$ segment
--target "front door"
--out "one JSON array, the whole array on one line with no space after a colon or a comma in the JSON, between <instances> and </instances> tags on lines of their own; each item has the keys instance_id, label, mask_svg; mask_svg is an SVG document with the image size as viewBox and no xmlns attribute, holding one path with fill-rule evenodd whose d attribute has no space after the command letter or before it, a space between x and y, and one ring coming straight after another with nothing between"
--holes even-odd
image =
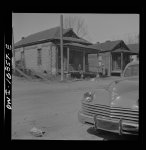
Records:
<instances>
[{"instance_id":1,"label":"front door","mask_svg":"<svg viewBox=\"0 0 146 150\"><path fill-rule=\"evenodd\" d=\"M119 53L112 53L112 71L120 71L121 69L121 54Z\"/></svg>"}]
</instances>

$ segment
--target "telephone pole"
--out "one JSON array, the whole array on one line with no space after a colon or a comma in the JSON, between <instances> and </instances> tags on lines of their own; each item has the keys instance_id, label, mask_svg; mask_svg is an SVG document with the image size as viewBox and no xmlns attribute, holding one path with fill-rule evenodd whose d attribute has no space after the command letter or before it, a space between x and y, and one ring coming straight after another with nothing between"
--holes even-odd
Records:
<instances>
[{"instance_id":1,"label":"telephone pole","mask_svg":"<svg viewBox=\"0 0 146 150\"><path fill-rule=\"evenodd\" d=\"M64 79L64 70L63 57L63 15L61 15L60 18L60 46L61 50L60 48L61 52L61 81L65 80Z\"/></svg>"}]
</instances>

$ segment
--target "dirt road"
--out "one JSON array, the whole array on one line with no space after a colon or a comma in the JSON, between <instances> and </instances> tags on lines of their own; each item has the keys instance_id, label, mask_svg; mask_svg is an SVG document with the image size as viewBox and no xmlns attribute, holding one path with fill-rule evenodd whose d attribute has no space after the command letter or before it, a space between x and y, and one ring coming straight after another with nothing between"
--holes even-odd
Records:
<instances>
[{"instance_id":1,"label":"dirt road","mask_svg":"<svg viewBox=\"0 0 146 150\"><path fill-rule=\"evenodd\" d=\"M95 132L93 128L87 125L82 125L78 120L77 113L81 106L80 100L82 99L82 94L89 89L94 88L99 88L108 84L113 79L109 80L99 81L80 81L69 83L49 83L33 81L32 82L22 79L14 77L16 78L13 78L12 91L12 132L12 139L35 139L58 140L103 140L104 138L103 134ZM46 132L43 137L35 137L30 134L30 130L34 127L36 127ZM105 134L106 138L109 134L107 135ZM110 135L113 137L114 135Z\"/></svg>"}]
</instances>

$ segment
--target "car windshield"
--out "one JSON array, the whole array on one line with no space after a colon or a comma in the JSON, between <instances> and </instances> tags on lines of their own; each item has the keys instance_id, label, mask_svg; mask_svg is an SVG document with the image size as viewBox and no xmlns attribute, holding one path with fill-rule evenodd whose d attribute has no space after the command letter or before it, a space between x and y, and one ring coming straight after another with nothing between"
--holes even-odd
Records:
<instances>
[{"instance_id":1,"label":"car windshield","mask_svg":"<svg viewBox=\"0 0 146 150\"><path fill-rule=\"evenodd\" d=\"M139 76L139 64L134 64L136 65L132 65L128 67L127 68L125 71L124 76L126 77L135 76Z\"/></svg>"}]
</instances>

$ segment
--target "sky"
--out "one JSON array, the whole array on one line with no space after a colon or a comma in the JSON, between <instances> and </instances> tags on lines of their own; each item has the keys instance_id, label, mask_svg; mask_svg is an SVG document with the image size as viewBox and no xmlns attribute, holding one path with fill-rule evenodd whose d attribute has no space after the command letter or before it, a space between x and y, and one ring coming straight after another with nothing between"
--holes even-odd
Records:
<instances>
[{"instance_id":1,"label":"sky","mask_svg":"<svg viewBox=\"0 0 146 150\"><path fill-rule=\"evenodd\" d=\"M139 34L139 14L87 14L83 13L85 14L62 14L64 18L67 16L76 16L80 17L85 20L84 21L87 28L88 36L87 36L83 38L93 43L100 42L104 42L107 40L118 40L120 39L126 41L130 37L132 38ZM12 23L14 35L14 42L20 41L22 37L25 37L31 34L35 33L55 27L60 25L60 14L58 13L12 13Z\"/></svg>"}]
</instances>

